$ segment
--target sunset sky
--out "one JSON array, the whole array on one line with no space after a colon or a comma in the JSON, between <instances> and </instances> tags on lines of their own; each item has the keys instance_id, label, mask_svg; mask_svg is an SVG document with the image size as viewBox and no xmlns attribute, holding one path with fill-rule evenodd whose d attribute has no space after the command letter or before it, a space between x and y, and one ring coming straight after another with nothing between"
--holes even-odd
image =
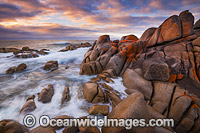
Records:
<instances>
[{"instance_id":1,"label":"sunset sky","mask_svg":"<svg viewBox=\"0 0 200 133\"><path fill-rule=\"evenodd\" d=\"M181 11L189 9L195 17L195 23L200 17L200 0L0 0L0 39L95 39L99 36L103 34L109 34L111 37L111 39L120 39L122 35L133 34L139 37L147 28L152 27L157 27L167 18L172 15L176 14L178 15Z\"/></svg>"}]
</instances>

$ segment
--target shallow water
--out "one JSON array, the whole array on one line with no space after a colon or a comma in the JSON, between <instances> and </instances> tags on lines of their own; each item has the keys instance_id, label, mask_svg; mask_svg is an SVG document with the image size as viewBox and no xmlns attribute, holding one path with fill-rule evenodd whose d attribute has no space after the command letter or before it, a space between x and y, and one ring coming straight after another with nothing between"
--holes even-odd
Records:
<instances>
[{"instance_id":1,"label":"shallow water","mask_svg":"<svg viewBox=\"0 0 200 133\"><path fill-rule=\"evenodd\" d=\"M20 59L12 57L12 53L0 53L0 120L5 119L13 119L18 121L23 124L23 119L24 115L19 115L20 110L26 101L27 97L34 94L36 96L35 103L37 108L32 112L29 113L33 114L39 121L39 117L43 115L48 115L52 118L61 115L67 115L72 116L76 118L88 115L88 109L91 104L85 101L82 95L82 84L90 80L93 76L79 75L80 65L86 52L89 48L80 48L76 50L72 51L62 52L57 52L56 48L51 50L49 54L41 56L37 58ZM38 101L37 93L50 84L54 85L54 94L50 103L44 104ZM28 66L26 70L20 73L16 73L12 75L6 75L5 72L9 67L20 65L18 64L24 63ZM52 72L45 72L42 68L46 62L51 60L57 60L59 64L59 69ZM65 106L61 107L60 105L61 103L62 93L65 87L65 86L69 86L70 90L71 99ZM124 90L126 89L122 83L122 78L114 79L115 83L108 84L116 89L122 94L122 98L126 97ZM38 126L38 120L37 123L35 127ZM56 131L61 132L62 130Z\"/></svg>"}]
</instances>

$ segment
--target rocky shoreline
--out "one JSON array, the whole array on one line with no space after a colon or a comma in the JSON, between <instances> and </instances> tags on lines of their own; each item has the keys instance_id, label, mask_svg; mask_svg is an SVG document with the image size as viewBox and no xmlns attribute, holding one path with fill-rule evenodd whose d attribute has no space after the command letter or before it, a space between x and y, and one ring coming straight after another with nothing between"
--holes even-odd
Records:
<instances>
[{"instance_id":1,"label":"rocky shoreline","mask_svg":"<svg viewBox=\"0 0 200 133\"><path fill-rule=\"evenodd\" d=\"M174 119L175 123L175 127L153 127L133 128L127 131L125 128L109 127L102 127L101 132L105 133L116 132L153 132L157 133L164 132L168 133L175 132L192 132L190 133L200 132L200 45L200 19L194 25L194 16L188 10L182 12L178 15L174 15L165 20L158 28L150 28L145 31L139 39L134 35L123 36L120 40L111 41L109 35L100 36L89 49L85 54L84 58L81 64L80 75L96 75L91 81L84 83L82 92L85 100L93 105L88 109L89 115L98 115L100 114L109 118L121 118L144 119L147 121L150 119L167 118ZM0 132L29 132L29 130L18 122L11 120L2 120L0 123ZM38 94L38 101L44 103L49 103L54 93L54 86L50 84ZM126 88L127 97L122 99L122 94L107 84L115 81L112 80L120 76L123 79L123 83ZM28 97L26 102L19 113L29 113L37 108L34 100L36 96L32 95ZM100 131L97 127L65 127L63 133L72 132L90 132L95 133ZM24 54L24 51L29 54L34 52L39 53L44 50L36 51L26 47L21 50L15 49L0 49L3 53L12 52L16 55ZM60 99L62 107L66 103L70 101L70 92L68 86L66 86ZM45 64L43 69L50 72L56 70L59 66L58 61L50 61ZM31 133L46 132L56 132L57 127L50 127L46 128L38 127L30 131ZM65 52L69 50L74 50L80 47L90 47L88 43L75 46L68 46L59 52ZM65 115L56 117L69 119L73 117ZM9 71L7 70L10 74L17 70L18 66ZM25 65L19 72L26 70ZM84 115L82 119L87 118ZM102 81L107 82L102 84Z\"/></svg>"}]
</instances>

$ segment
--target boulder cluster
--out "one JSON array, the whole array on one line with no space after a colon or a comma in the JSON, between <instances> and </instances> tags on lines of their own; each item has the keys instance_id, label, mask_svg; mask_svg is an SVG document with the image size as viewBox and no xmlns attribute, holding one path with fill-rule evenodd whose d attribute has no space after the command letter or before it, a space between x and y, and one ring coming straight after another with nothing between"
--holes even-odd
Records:
<instances>
[{"instance_id":1,"label":"boulder cluster","mask_svg":"<svg viewBox=\"0 0 200 133\"><path fill-rule=\"evenodd\" d=\"M47 49L43 49L39 50L31 49L30 48L26 46L26 47L21 48L23 49L11 48L0 48L0 53L4 53L13 52L14 56L17 58L35 58L40 56L38 55L47 55L49 50Z\"/></svg>"},{"instance_id":2,"label":"boulder cluster","mask_svg":"<svg viewBox=\"0 0 200 133\"><path fill-rule=\"evenodd\" d=\"M84 47L82 48L87 47L91 47L91 44L88 42L84 43L82 43L74 45L70 45L66 46L67 47L63 49L58 52L63 52L75 50L78 48Z\"/></svg>"},{"instance_id":3,"label":"boulder cluster","mask_svg":"<svg viewBox=\"0 0 200 133\"><path fill-rule=\"evenodd\" d=\"M88 102L97 104L108 103L112 104L112 109L107 118L142 118L148 120L152 118L172 118L175 122L175 126L171 128L170 127L152 128L134 128L128 131L131 132L200 132L200 67L200 19L194 25L194 16L187 10L182 12L178 15L174 15L165 20L158 28L150 28L145 31L139 39L134 35L123 36L120 40L111 41L109 35L100 36L94 43L92 47L87 51L82 62L81 67L80 74L93 75L98 74L97 77L84 84L84 90L83 88L84 97ZM111 78L116 78L116 76L121 76L123 80L123 83L126 88L125 92L129 95L126 99L122 99L119 93L106 84L103 84L99 81ZM103 127L101 131L107 133L114 132L127 132L126 128ZM100 114L103 111L98 110Z\"/></svg>"}]
</instances>

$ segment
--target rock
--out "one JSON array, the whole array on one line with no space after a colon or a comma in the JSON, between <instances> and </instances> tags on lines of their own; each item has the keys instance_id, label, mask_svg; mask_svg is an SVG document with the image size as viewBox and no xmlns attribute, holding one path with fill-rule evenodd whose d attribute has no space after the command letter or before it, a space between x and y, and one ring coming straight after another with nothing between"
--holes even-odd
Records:
<instances>
[{"instance_id":1,"label":"rock","mask_svg":"<svg viewBox=\"0 0 200 133\"><path fill-rule=\"evenodd\" d=\"M113 108L121 102L123 100L119 97L120 96L116 94L116 92L109 90L106 89L105 92L105 96L107 100L106 101L108 100L110 104L111 104Z\"/></svg>"},{"instance_id":2,"label":"rock","mask_svg":"<svg viewBox=\"0 0 200 133\"><path fill-rule=\"evenodd\" d=\"M166 111L168 107L173 93L175 88L175 84L171 83L164 82L160 82L156 81L158 82L154 82L153 87L154 85L154 94L152 100L151 98L151 103L150 103L154 110L155 110L162 114L165 112L163 111Z\"/></svg>"},{"instance_id":3,"label":"rock","mask_svg":"<svg viewBox=\"0 0 200 133\"><path fill-rule=\"evenodd\" d=\"M90 107L89 110L89 114L92 115L102 114L103 115L108 115L109 111L109 106L107 105L94 105Z\"/></svg>"},{"instance_id":4,"label":"rock","mask_svg":"<svg viewBox=\"0 0 200 133\"><path fill-rule=\"evenodd\" d=\"M36 105L35 104L34 99L30 99L30 97L29 97L26 102L23 106L21 110L20 109L20 114L21 114L33 111L36 109Z\"/></svg>"},{"instance_id":5,"label":"rock","mask_svg":"<svg viewBox=\"0 0 200 133\"><path fill-rule=\"evenodd\" d=\"M142 35L139 40L140 41L145 41L151 37L157 28L151 27L153 28L148 28Z\"/></svg>"},{"instance_id":6,"label":"rock","mask_svg":"<svg viewBox=\"0 0 200 133\"><path fill-rule=\"evenodd\" d=\"M31 49L29 47L25 46L26 47L22 47L22 51L29 51Z\"/></svg>"},{"instance_id":7,"label":"rock","mask_svg":"<svg viewBox=\"0 0 200 133\"><path fill-rule=\"evenodd\" d=\"M149 100L151 97L153 89L152 84L151 82L146 80L136 72L135 71L131 69L127 69L123 75L122 77L123 79L123 83L126 88L130 89L137 90L142 93L145 97L145 99Z\"/></svg>"},{"instance_id":8,"label":"rock","mask_svg":"<svg viewBox=\"0 0 200 133\"><path fill-rule=\"evenodd\" d=\"M178 125L175 130L177 132L182 132L186 131L189 132L192 128L194 125L194 124L198 117L198 108L199 108L198 106L193 104L194 105L190 107L190 108L181 121Z\"/></svg>"},{"instance_id":9,"label":"rock","mask_svg":"<svg viewBox=\"0 0 200 133\"><path fill-rule=\"evenodd\" d=\"M174 15L172 16L167 19L157 28L152 36L148 42L147 46L149 46L147 47L153 46L157 44L162 44L160 43L172 41L181 37L182 36L182 32L181 21L179 17L180 16Z\"/></svg>"},{"instance_id":10,"label":"rock","mask_svg":"<svg viewBox=\"0 0 200 133\"><path fill-rule=\"evenodd\" d=\"M184 90L180 89L182 88L177 87L174 93L171 104L170 109L168 112L169 112L168 115L168 117L174 119L175 125L175 127L178 122L179 124L179 122L182 117L184 113L189 107L192 101L190 97L184 96Z\"/></svg>"},{"instance_id":11,"label":"rock","mask_svg":"<svg viewBox=\"0 0 200 133\"><path fill-rule=\"evenodd\" d=\"M62 98L61 101L61 105L69 101L70 99L70 91L68 86L66 86L63 92Z\"/></svg>"},{"instance_id":12,"label":"rock","mask_svg":"<svg viewBox=\"0 0 200 133\"><path fill-rule=\"evenodd\" d=\"M15 67L10 67L10 68L6 70L6 74L13 74L16 70L17 67L13 66Z\"/></svg>"},{"instance_id":13,"label":"rock","mask_svg":"<svg viewBox=\"0 0 200 133\"><path fill-rule=\"evenodd\" d=\"M85 97L86 101L93 103L97 103L102 102L102 103L106 102L105 99L105 97L103 91L97 83L89 82L88 82L84 84L83 89L84 99Z\"/></svg>"},{"instance_id":14,"label":"rock","mask_svg":"<svg viewBox=\"0 0 200 133\"><path fill-rule=\"evenodd\" d=\"M182 37L183 37L193 34L193 31L194 27L193 29L194 25L194 16L188 11L190 10L187 10L182 12L179 14L180 20L181 18L182 33Z\"/></svg>"},{"instance_id":15,"label":"rock","mask_svg":"<svg viewBox=\"0 0 200 133\"><path fill-rule=\"evenodd\" d=\"M144 119L147 121L150 119L150 115L147 109L146 103L142 94L140 93L134 93L130 95L120 103L109 113L108 118L118 119L122 118L125 119L129 118L130 119ZM126 128L114 127L102 127L102 132L105 133L109 133L114 132L118 133L130 131L128 132L150 132L151 130L150 128L144 127L139 127L135 128L135 127L129 130L124 129Z\"/></svg>"},{"instance_id":16,"label":"rock","mask_svg":"<svg viewBox=\"0 0 200 133\"><path fill-rule=\"evenodd\" d=\"M51 70L52 71L57 69L58 67L58 62L56 61L48 61L43 68L43 69L48 71Z\"/></svg>"},{"instance_id":17,"label":"rock","mask_svg":"<svg viewBox=\"0 0 200 133\"><path fill-rule=\"evenodd\" d=\"M200 29L200 19L197 21L196 22L194 26L195 31L196 29Z\"/></svg>"},{"instance_id":18,"label":"rock","mask_svg":"<svg viewBox=\"0 0 200 133\"><path fill-rule=\"evenodd\" d=\"M66 115L60 115L62 116L58 116L53 119L59 120L58 119L64 120L67 119L72 119L73 117ZM54 128L56 130L58 130L62 128L64 128L64 126L59 127L61 126L54 126L56 127L51 127Z\"/></svg>"},{"instance_id":19,"label":"rock","mask_svg":"<svg viewBox=\"0 0 200 133\"><path fill-rule=\"evenodd\" d=\"M79 128L80 132L81 133L100 133L99 129L96 127L81 127Z\"/></svg>"},{"instance_id":20,"label":"rock","mask_svg":"<svg viewBox=\"0 0 200 133\"><path fill-rule=\"evenodd\" d=\"M26 101L30 100L34 100L35 99L35 95L32 95L28 96L28 97Z\"/></svg>"},{"instance_id":21,"label":"rock","mask_svg":"<svg viewBox=\"0 0 200 133\"><path fill-rule=\"evenodd\" d=\"M147 59L149 60L145 60L142 64L142 68L144 76L145 79L150 80L166 81L168 81L170 77L169 73L169 69L168 65L160 60L152 59Z\"/></svg>"},{"instance_id":22,"label":"rock","mask_svg":"<svg viewBox=\"0 0 200 133\"><path fill-rule=\"evenodd\" d=\"M42 103L46 103L50 102L53 96L54 92L54 90L53 85L48 85L46 89L45 87L39 94L38 97L38 101L41 101Z\"/></svg>"},{"instance_id":23,"label":"rock","mask_svg":"<svg viewBox=\"0 0 200 133\"><path fill-rule=\"evenodd\" d=\"M30 131L23 125L22 125L19 123L15 121L11 120L1 120L0 123L0 132L3 133L27 133Z\"/></svg>"},{"instance_id":24,"label":"rock","mask_svg":"<svg viewBox=\"0 0 200 133\"><path fill-rule=\"evenodd\" d=\"M67 127L61 132L64 133L78 133L79 132L79 128L74 126L71 127L71 126Z\"/></svg>"},{"instance_id":25,"label":"rock","mask_svg":"<svg viewBox=\"0 0 200 133\"><path fill-rule=\"evenodd\" d=\"M198 37L198 38L192 41L192 45L195 46L199 46L200 48L200 37Z\"/></svg>"},{"instance_id":26,"label":"rock","mask_svg":"<svg viewBox=\"0 0 200 133\"><path fill-rule=\"evenodd\" d=\"M6 53L19 51L19 49L13 48L0 48L0 53Z\"/></svg>"},{"instance_id":27,"label":"rock","mask_svg":"<svg viewBox=\"0 0 200 133\"><path fill-rule=\"evenodd\" d=\"M27 67L27 65L23 63L19 65L18 65L16 69L16 72L20 72L26 69Z\"/></svg>"},{"instance_id":28,"label":"rock","mask_svg":"<svg viewBox=\"0 0 200 133\"><path fill-rule=\"evenodd\" d=\"M110 41L110 39L109 35L103 35L99 37L96 43L97 44L108 42Z\"/></svg>"},{"instance_id":29,"label":"rock","mask_svg":"<svg viewBox=\"0 0 200 133\"><path fill-rule=\"evenodd\" d=\"M121 41L124 40L128 40L137 41L138 40L137 36L133 35L126 35L128 36L123 36L121 40Z\"/></svg>"},{"instance_id":30,"label":"rock","mask_svg":"<svg viewBox=\"0 0 200 133\"><path fill-rule=\"evenodd\" d=\"M49 127L45 127L39 126L37 127L30 131L32 132L29 133L55 133L57 132L53 129L55 128Z\"/></svg>"}]
</instances>

